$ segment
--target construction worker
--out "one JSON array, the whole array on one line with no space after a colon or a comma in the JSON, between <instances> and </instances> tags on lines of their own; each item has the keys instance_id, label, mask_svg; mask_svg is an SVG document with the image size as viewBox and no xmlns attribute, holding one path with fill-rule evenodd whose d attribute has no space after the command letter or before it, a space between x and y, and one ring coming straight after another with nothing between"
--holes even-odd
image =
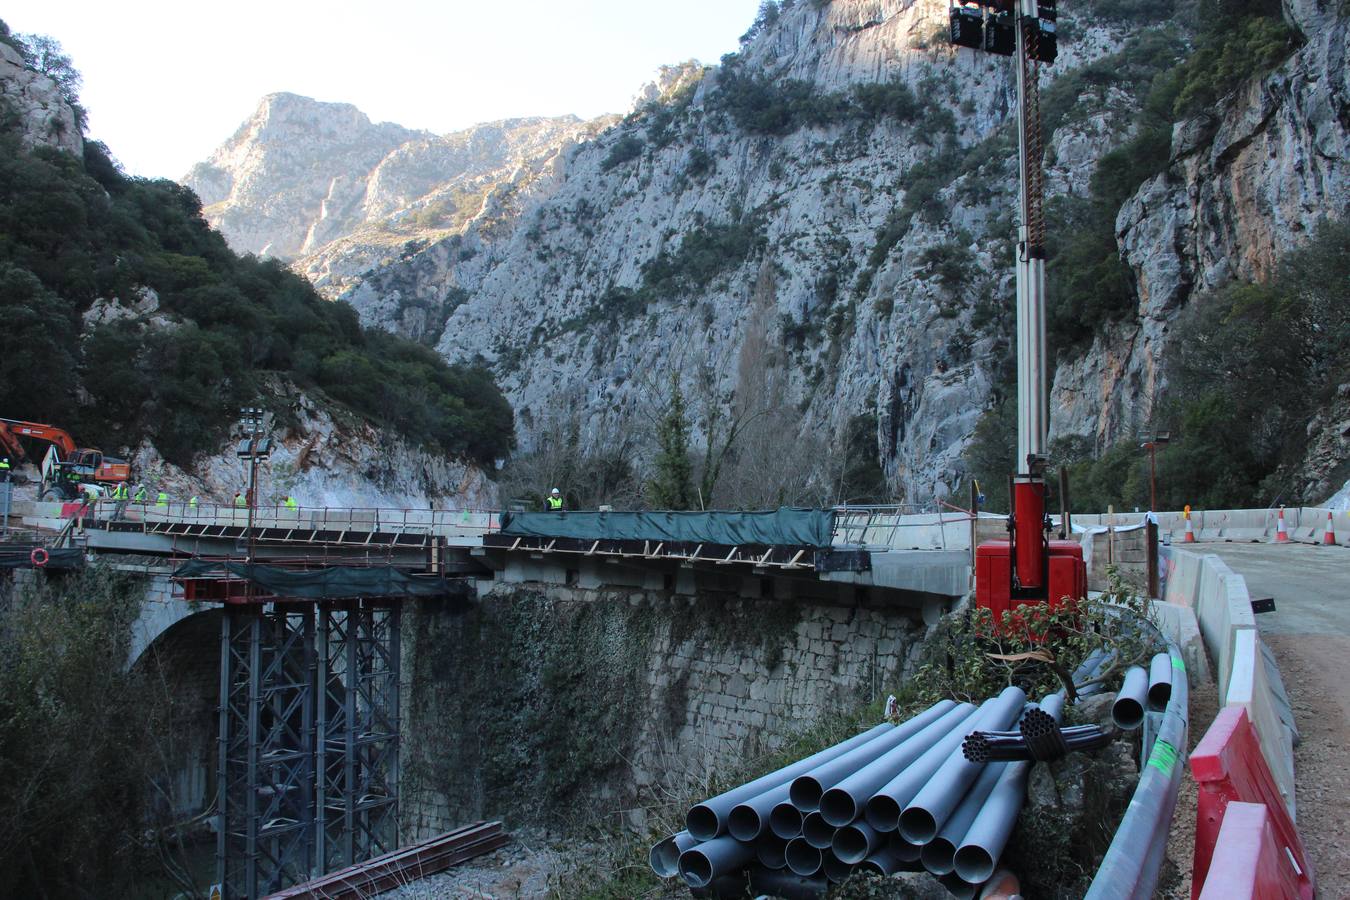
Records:
<instances>
[{"instance_id":1,"label":"construction worker","mask_svg":"<svg viewBox=\"0 0 1350 900\"><path fill-rule=\"evenodd\" d=\"M242 492L236 491L234 498L234 506L237 508L247 508L247 502L245 497Z\"/></svg>"},{"instance_id":2,"label":"construction worker","mask_svg":"<svg viewBox=\"0 0 1350 900\"><path fill-rule=\"evenodd\" d=\"M11 466L9 457L5 454L0 453L0 479L8 480L11 474Z\"/></svg>"},{"instance_id":3,"label":"construction worker","mask_svg":"<svg viewBox=\"0 0 1350 900\"><path fill-rule=\"evenodd\" d=\"M129 492L128 485L124 482L120 482L114 487L111 498L115 501L123 502L129 499Z\"/></svg>"},{"instance_id":4,"label":"construction worker","mask_svg":"<svg viewBox=\"0 0 1350 900\"><path fill-rule=\"evenodd\" d=\"M156 508L167 508L168 504L168 496L166 492L161 489L157 492Z\"/></svg>"},{"instance_id":5,"label":"construction worker","mask_svg":"<svg viewBox=\"0 0 1350 900\"><path fill-rule=\"evenodd\" d=\"M148 498L148 492L145 485L141 483L138 487L133 496L134 502L145 504Z\"/></svg>"},{"instance_id":6,"label":"construction worker","mask_svg":"<svg viewBox=\"0 0 1350 900\"><path fill-rule=\"evenodd\" d=\"M547 501L549 511L562 511L564 507L564 502L559 488L555 487L551 491Z\"/></svg>"},{"instance_id":7,"label":"construction worker","mask_svg":"<svg viewBox=\"0 0 1350 900\"><path fill-rule=\"evenodd\" d=\"M198 508L199 498L195 495L190 497L188 504L189 509L194 511Z\"/></svg>"},{"instance_id":8,"label":"construction worker","mask_svg":"<svg viewBox=\"0 0 1350 900\"><path fill-rule=\"evenodd\" d=\"M284 505L287 510L297 510L298 506L297 501L292 497L294 496L287 495L284 500Z\"/></svg>"}]
</instances>

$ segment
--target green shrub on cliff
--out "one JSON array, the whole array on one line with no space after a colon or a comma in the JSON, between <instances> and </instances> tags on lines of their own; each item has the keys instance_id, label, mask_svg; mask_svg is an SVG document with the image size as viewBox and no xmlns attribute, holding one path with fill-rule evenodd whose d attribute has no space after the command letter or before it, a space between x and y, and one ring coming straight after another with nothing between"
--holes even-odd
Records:
<instances>
[{"instance_id":1,"label":"green shrub on cliff","mask_svg":"<svg viewBox=\"0 0 1350 900\"><path fill-rule=\"evenodd\" d=\"M0 133L0 354L0 414L57 422L75 429L83 440L113 448L151 438L167 458L180 464L218 445L241 405L258 400L272 374L306 389L317 389L366 418L443 451L487 462L506 454L514 443L512 412L489 375L479 367L449 365L421 346L361 326L351 306L323 301L304 280L277 261L235 255L202 218L200 201L191 191L170 181L126 177L101 144L87 141L83 159L45 147L28 153L14 133ZM131 317L133 308L154 317ZM96 307L104 313L83 321Z\"/></svg>"}]
</instances>

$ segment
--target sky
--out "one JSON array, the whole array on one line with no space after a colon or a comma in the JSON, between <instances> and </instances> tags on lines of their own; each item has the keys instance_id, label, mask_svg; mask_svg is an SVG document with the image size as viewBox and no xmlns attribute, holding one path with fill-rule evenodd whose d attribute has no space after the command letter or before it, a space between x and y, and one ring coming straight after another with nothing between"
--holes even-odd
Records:
<instances>
[{"instance_id":1,"label":"sky","mask_svg":"<svg viewBox=\"0 0 1350 900\"><path fill-rule=\"evenodd\" d=\"M494 0L390 0L358 2L295 0L212 2L129 0L121 3L64 0L60 2L29 2L0 12L13 32L47 34L60 41L85 79L80 95L89 115L88 136L105 142L130 174L178 179L233 134L265 94L284 91L355 105L373 119L443 133L489 120L522 116L576 114L583 117L626 111L634 94L662 65L694 58L710 64L734 49L754 18L760 0Z\"/></svg>"}]
</instances>

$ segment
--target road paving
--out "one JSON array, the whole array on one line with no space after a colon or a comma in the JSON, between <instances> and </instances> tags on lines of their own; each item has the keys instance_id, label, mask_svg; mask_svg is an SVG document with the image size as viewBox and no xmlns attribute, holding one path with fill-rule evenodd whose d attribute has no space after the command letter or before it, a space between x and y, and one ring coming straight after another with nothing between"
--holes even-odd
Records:
<instances>
[{"instance_id":1,"label":"road paving","mask_svg":"<svg viewBox=\"0 0 1350 900\"><path fill-rule=\"evenodd\" d=\"M1274 597L1277 611L1256 616L1263 639L1274 652L1291 699L1302 742L1295 752L1298 825L1317 873L1319 897L1350 898L1350 828L1345 814L1350 802L1350 548L1292 544L1217 543L1186 548L1216 555L1245 579L1252 598Z\"/></svg>"}]
</instances>

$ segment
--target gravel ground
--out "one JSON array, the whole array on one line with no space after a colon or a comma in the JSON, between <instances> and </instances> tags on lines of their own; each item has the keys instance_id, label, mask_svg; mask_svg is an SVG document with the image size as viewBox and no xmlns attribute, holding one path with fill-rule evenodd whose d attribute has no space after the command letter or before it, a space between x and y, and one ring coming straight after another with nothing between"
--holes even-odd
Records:
<instances>
[{"instance_id":1,"label":"gravel ground","mask_svg":"<svg viewBox=\"0 0 1350 900\"><path fill-rule=\"evenodd\" d=\"M548 837L526 832L512 832L512 843L490 854L469 861L446 872L425 878L379 895L384 900L522 900L548 897L551 882L576 850L570 849L566 853Z\"/></svg>"},{"instance_id":2,"label":"gravel ground","mask_svg":"<svg viewBox=\"0 0 1350 900\"><path fill-rule=\"evenodd\" d=\"M1177 879L1159 894L1171 900L1190 900L1198 789L1187 765L1184 770L1168 842L1167 859L1171 866L1165 866L1162 879ZM1194 749L1217 714L1218 708L1217 687L1212 683L1191 687L1189 717L1190 722L1188 756Z\"/></svg>"},{"instance_id":3,"label":"gravel ground","mask_svg":"<svg viewBox=\"0 0 1350 900\"><path fill-rule=\"evenodd\" d=\"M1297 824L1317 878L1318 897L1342 899L1350 896L1350 828L1345 819L1350 801L1350 687L1350 642L1345 637L1326 635L1272 635L1265 640L1276 653L1291 700L1302 740L1295 751Z\"/></svg>"}]
</instances>

